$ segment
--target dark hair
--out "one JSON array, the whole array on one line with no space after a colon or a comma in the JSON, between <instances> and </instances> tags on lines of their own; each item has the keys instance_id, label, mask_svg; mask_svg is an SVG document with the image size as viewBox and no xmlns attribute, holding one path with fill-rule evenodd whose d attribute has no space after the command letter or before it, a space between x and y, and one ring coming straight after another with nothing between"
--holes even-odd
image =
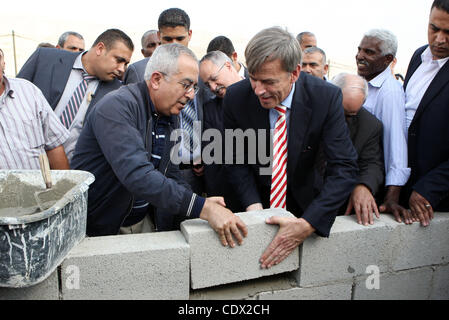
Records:
<instances>
[{"instance_id":1,"label":"dark hair","mask_svg":"<svg viewBox=\"0 0 449 320\"><path fill-rule=\"evenodd\" d=\"M224 53L230 58L235 51L235 50L231 40L228 38L224 36L218 36L213 39L210 42L207 48L207 53L211 52L212 51L220 51Z\"/></svg>"},{"instance_id":2,"label":"dark hair","mask_svg":"<svg viewBox=\"0 0 449 320\"><path fill-rule=\"evenodd\" d=\"M118 41L122 41L132 52L134 49L134 45L130 37L120 30L116 29L109 29L104 32L97 38L92 46L93 47L97 45L98 43L103 42L108 51L109 50L114 46L114 44Z\"/></svg>"},{"instance_id":3,"label":"dark hair","mask_svg":"<svg viewBox=\"0 0 449 320\"><path fill-rule=\"evenodd\" d=\"M39 43L37 47L38 48L43 47L50 48L54 48L56 47L52 44L47 42L41 42L43 43Z\"/></svg>"},{"instance_id":4,"label":"dark hair","mask_svg":"<svg viewBox=\"0 0 449 320\"><path fill-rule=\"evenodd\" d=\"M67 39L70 35L74 36L82 40L84 40L83 36L80 34L76 32L70 31L66 31L68 32L64 32L59 38L58 41L58 45L62 48L64 45Z\"/></svg>"},{"instance_id":5,"label":"dark hair","mask_svg":"<svg viewBox=\"0 0 449 320\"><path fill-rule=\"evenodd\" d=\"M445 11L447 13L449 13L449 0L434 0L433 4L432 5L431 9L436 8Z\"/></svg>"},{"instance_id":6,"label":"dark hair","mask_svg":"<svg viewBox=\"0 0 449 320\"><path fill-rule=\"evenodd\" d=\"M186 28L186 30L190 30L190 19L186 12L181 9L177 8L171 8L163 11L160 15L158 19L158 26L159 30L164 27L174 27L181 26Z\"/></svg>"}]
</instances>

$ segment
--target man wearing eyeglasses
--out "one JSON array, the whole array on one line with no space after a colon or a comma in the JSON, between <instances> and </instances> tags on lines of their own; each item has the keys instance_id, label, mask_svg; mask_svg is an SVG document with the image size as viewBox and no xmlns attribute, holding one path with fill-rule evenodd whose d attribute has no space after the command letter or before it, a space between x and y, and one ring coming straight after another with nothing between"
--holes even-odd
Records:
<instances>
[{"instance_id":1,"label":"man wearing eyeglasses","mask_svg":"<svg viewBox=\"0 0 449 320\"><path fill-rule=\"evenodd\" d=\"M219 130L223 139L225 136L223 118L223 99L226 93L227 88L237 82L241 81L243 78L235 68L232 59L221 51L211 51L204 56L200 62L200 78L216 97L208 102L204 105L203 126L204 131L211 129ZM226 178L223 165L224 159L219 163L211 162L204 158L204 174L205 190L208 196L223 196L227 207L234 211L240 212L245 210L238 205L238 201L231 188ZM203 141L203 151L209 143ZM224 139L223 141L222 150L224 150Z\"/></svg>"},{"instance_id":2,"label":"man wearing eyeglasses","mask_svg":"<svg viewBox=\"0 0 449 320\"><path fill-rule=\"evenodd\" d=\"M178 127L178 114L190 100L194 98L198 75L198 64L194 53L183 45L171 44L161 46L156 49L146 68L145 81L123 87L104 97L88 117L78 142L73 160L73 168L92 172L96 178L95 182L89 187L87 232L89 236L113 235L118 233L121 226L132 208L134 199L147 200L156 216L156 226L161 215L171 215L205 219L216 230L223 245L235 246L234 236L240 245L248 230L244 223L228 209L224 207L223 199L218 197L206 199L192 192L187 184L180 179L179 168L170 160L174 144L169 135Z\"/></svg>"},{"instance_id":3,"label":"man wearing eyeglasses","mask_svg":"<svg viewBox=\"0 0 449 320\"><path fill-rule=\"evenodd\" d=\"M366 226L374 224L374 214L378 218L380 217L378 208L376 203L375 196L383 185L385 176L384 168L382 138L383 130L382 122L364 108L362 106L365 101L368 94L368 84L361 76L344 73L340 73L332 79L332 83L337 86L342 90L343 98L342 102L346 121L350 132L350 136L358 155L357 162L359 169L357 177L357 183L352 192L347 205L343 208L345 215L349 215L354 209L358 223Z\"/></svg>"}]
</instances>

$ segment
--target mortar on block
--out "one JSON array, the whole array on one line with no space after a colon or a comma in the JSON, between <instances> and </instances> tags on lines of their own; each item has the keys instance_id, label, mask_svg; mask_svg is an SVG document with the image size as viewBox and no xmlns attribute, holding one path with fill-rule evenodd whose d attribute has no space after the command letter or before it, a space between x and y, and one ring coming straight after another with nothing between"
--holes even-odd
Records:
<instances>
[{"instance_id":1,"label":"mortar on block","mask_svg":"<svg viewBox=\"0 0 449 320\"><path fill-rule=\"evenodd\" d=\"M87 216L87 193L90 184L95 180L93 175L89 172L73 170L52 170L51 175L54 182L54 192L48 193L48 209L41 211L33 194L46 189L40 170L0 170L0 287L11 287L15 288L32 286L45 280L65 258L69 251L85 237Z\"/></svg>"}]
</instances>

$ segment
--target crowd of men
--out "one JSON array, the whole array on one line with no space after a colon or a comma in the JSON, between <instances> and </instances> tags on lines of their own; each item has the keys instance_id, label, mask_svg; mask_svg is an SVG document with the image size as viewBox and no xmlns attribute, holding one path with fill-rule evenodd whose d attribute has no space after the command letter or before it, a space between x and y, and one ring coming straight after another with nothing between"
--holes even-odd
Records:
<instances>
[{"instance_id":1,"label":"crowd of men","mask_svg":"<svg viewBox=\"0 0 449 320\"><path fill-rule=\"evenodd\" d=\"M337 215L355 213L357 223L371 225L381 212L393 214L398 222L430 224L435 211L449 211L449 63L449 0L435 0L431 7L428 28L428 44L417 49L412 58L403 84L397 80L392 72L398 45L396 37L389 30L375 29L365 32L356 51L357 75L344 73L329 79L325 51L317 46L317 39L312 32L302 32L296 37L279 27L265 28L251 39L245 49L246 68L240 61L230 39L220 35L209 42L206 55L199 60L188 47L192 35L189 16L181 9L171 8L161 12L157 29L144 32L141 42L143 59L128 66L134 49L132 40L122 30L110 29L99 35L90 49L86 50L83 37L75 32L63 33L55 49L43 44L31 55L14 80L4 76L4 54L0 48L0 169L39 169L38 155L46 152L52 169L75 169L93 172L96 180L89 188L87 232L89 236L177 230L184 219L199 218L206 220L217 233L222 244L232 246L242 243L248 232L246 225L234 212L281 208L291 211L295 218L271 217L266 223L281 225L278 234L259 259L263 269L279 263L311 234L327 237Z\"/></svg>"}]
</instances>

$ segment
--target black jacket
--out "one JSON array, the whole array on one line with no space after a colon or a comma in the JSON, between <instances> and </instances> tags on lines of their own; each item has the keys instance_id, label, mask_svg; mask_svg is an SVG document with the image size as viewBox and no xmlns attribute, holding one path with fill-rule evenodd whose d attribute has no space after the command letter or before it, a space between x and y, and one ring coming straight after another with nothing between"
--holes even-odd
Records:
<instances>
[{"instance_id":1,"label":"black jacket","mask_svg":"<svg viewBox=\"0 0 449 320\"><path fill-rule=\"evenodd\" d=\"M290 122L288 133L287 188L287 210L309 222L321 236L328 236L338 210L353 189L356 181L357 167L357 155L349 136L349 131L344 119L341 91L333 85L302 72L296 83L290 114ZM255 148L260 149L263 145L266 152L270 147L270 138L269 111L261 106L257 96L253 92L249 80L243 80L229 87L225 99L224 119L225 129L242 129L245 133L247 129L265 130L265 140L257 141ZM259 202L263 204L264 208L269 207L269 195L271 183L271 175L260 175L260 168L265 167L258 158L255 164L246 162L242 165L226 165L233 188L237 191L243 207ZM322 144L327 164L324 184L321 192L314 189L316 176L314 168L320 144Z\"/></svg>"},{"instance_id":2,"label":"black jacket","mask_svg":"<svg viewBox=\"0 0 449 320\"><path fill-rule=\"evenodd\" d=\"M178 117L172 116L170 126L166 133L166 147L157 171L150 161L151 151L151 138L152 118L149 114L149 104L150 98L145 81L123 87L105 96L95 107L89 116L77 143L72 163L73 168L88 171L94 174L96 179L89 189L88 200L88 209L87 232L89 236L117 234L122 223L129 213L132 203L133 197L146 200L157 210L163 210L175 215L191 216L196 210L189 208L191 202L197 204L197 197L181 179L181 175L177 166L170 161L170 152L174 151L175 141L170 141L170 134L178 125Z\"/></svg>"},{"instance_id":3,"label":"black jacket","mask_svg":"<svg viewBox=\"0 0 449 320\"><path fill-rule=\"evenodd\" d=\"M408 204L408 200L413 189L429 201L434 210L443 211L449 211L449 95L449 63L446 63L433 79L420 102L416 112L408 130L408 159L411 170L411 175L403 191L403 200L404 204ZM404 89L406 90L410 78L422 62L421 55L427 47L427 45L418 49L414 54L408 68L404 84Z\"/></svg>"}]
</instances>

